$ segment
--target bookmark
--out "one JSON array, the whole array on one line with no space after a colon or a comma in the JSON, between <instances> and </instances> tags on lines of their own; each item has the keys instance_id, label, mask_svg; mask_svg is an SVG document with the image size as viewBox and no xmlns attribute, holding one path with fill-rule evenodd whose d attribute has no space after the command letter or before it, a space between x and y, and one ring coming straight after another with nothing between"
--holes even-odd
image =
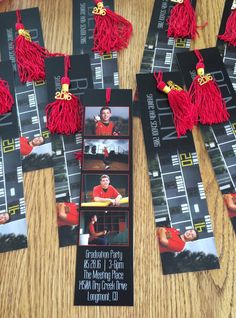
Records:
<instances>
[{"instance_id":1,"label":"bookmark","mask_svg":"<svg viewBox=\"0 0 236 318\"><path fill-rule=\"evenodd\" d=\"M0 237L1 241L0 248L0 252L6 252L21 249L27 247L27 235L26 212L23 187L23 180L22 165L20 153L19 134L14 96L14 81L12 65L10 61L0 62L0 77L6 91L7 88L7 94L3 94L6 98L7 103L10 102L11 106L8 112L0 115Z\"/></svg>"},{"instance_id":2,"label":"bookmark","mask_svg":"<svg viewBox=\"0 0 236 318\"><path fill-rule=\"evenodd\" d=\"M113 90L109 89L103 90L89 90L85 93L84 100L85 111L84 124L83 157L80 157L82 167L81 180L81 195L79 233L77 256L75 294L75 305L118 306L133 306L133 211L132 188L132 115L131 111L132 97L132 90Z\"/></svg>"},{"instance_id":3,"label":"bookmark","mask_svg":"<svg viewBox=\"0 0 236 318\"><path fill-rule=\"evenodd\" d=\"M224 197L224 201L228 209L228 213L234 228L235 229L234 200L234 195L236 187L235 179L235 171L236 161L235 148L236 144L235 137L235 127L236 125L234 121L236 109L236 96L228 74L225 68L221 57L217 48L208 48L210 49L199 50L207 66L207 72L209 72L218 86L226 105L227 112L230 116L226 122L213 125L200 125L201 133L213 167L219 187ZM196 75L195 67L196 63L196 57L194 52L177 54L177 57L187 88L191 87L192 81L192 77Z\"/></svg>"},{"instance_id":4,"label":"bookmark","mask_svg":"<svg viewBox=\"0 0 236 318\"><path fill-rule=\"evenodd\" d=\"M163 272L165 274L192 272L203 270L219 268L219 260L217 254L211 221L208 212L205 193L200 173L198 160L193 140L192 134L188 131L184 136L178 137L175 128L173 114L168 101L168 97L161 92L156 87L156 80L153 74L137 74L137 80L139 97L142 107L142 120L151 186L156 226L156 238L161 257ZM163 73L163 82L171 81L180 87L184 85L180 72L171 72L169 73Z\"/></svg>"}]
</instances>

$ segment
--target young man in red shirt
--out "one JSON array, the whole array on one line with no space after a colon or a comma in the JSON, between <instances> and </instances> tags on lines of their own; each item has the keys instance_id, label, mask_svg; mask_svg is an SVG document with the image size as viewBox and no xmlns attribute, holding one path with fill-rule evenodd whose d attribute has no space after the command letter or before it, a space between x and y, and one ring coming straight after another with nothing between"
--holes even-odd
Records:
<instances>
[{"instance_id":1,"label":"young man in red shirt","mask_svg":"<svg viewBox=\"0 0 236 318\"><path fill-rule=\"evenodd\" d=\"M107 239L108 238L104 237L107 233L107 230L102 231L100 232L96 232L95 229L95 224L97 221L97 217L95 214L91 216L90 219L88 226L88 231L90 235L89 238L89 244L102 245L107 245Z\"/></svg>"},{"instance_id":2,"label":"young man in red shirt","mask_svg":"<svg viewBox=\"0 0 236 318\"><path fill-rule=\"evenodd\" d=\"M115 126L113 122L111 120L110 122L111 115L112 117L111 108L109 107L102 107L100 111L100 120L96 120L95 118L95 135L98 136L118 136L119 134L119 132L114 131Z\"/></svg>"},{"instance_id":3,"label":"young man in red shirt","mask_svg":"<svg viewBox=\"0 0 236 318\"><path fill-rule=\"evenodd\" d=\"M0 225L3 224L7 223L10 219L10 214L7 212L2 212L4 213L0 213Z\"/></svg>"},{"instance_id":4,"label":"young man in red shirt","mask_svg":"<svg viewBox=\"0 0 236 318\"><path fill-rule=\"evenodd\" d=\"M28 156L33 150L33 148L42 145L44 142L44 138L42 136L38 136L38 137L33 138L30 142L29 139L25 137L20 137L20 152L22 156Z\"/></svg>"},{"instance_id":5,"label":"young man in red shirt","mask_svg":"<svg viewBox=\"0 0 236 318\"><path fill-rule=\"evenodd\" d=\"M109 153L107 147L104 147L103 154L104 157L103 160L105 166L105 170L108 170L110 167L108 159L109 155Z\"/></svg>"},{"instance_id":6,"label":"young man in red shirt","mask_svg":"<svg viewBox=\"0 0 236 318\"><path fill-rule=\"evenodd\" d=\"M110 201L113 206L118 206L120 205L120 201L122 198L121 194L111 185L110 184L110 179L108 175L102 175L100 178L100 185L94 187L93 190L93 197L95 202L105 202Z\"/></svg>"},{"instance_id":7,"label":"young man in red shirt","mask_svg":"<svg viewBox=\"0 0 236 318\"><path fill-rule=\"evenodd\" d=\"M185 248L186 242L193 241L198 239L198 232L194 229L188 230L183 234L181 234L178 230L174 228L158 227L157 230L157 235L159 242L160 249L160 253L168 253L181 252Z\"/></svg>"}]
</instances>

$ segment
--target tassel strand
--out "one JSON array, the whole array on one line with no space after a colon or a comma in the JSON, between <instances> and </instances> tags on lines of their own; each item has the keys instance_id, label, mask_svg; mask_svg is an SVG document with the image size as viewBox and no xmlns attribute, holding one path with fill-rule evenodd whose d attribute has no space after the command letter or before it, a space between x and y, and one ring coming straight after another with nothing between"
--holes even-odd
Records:
<instances>
[{"instance_id":1,"label":"tassel strand","mask_svg":"<svg viewBox=\"0 0 236 318\"><path fill-rule=\"evenodd\" d=\"M35 81L45 80L45 67L44 62L45 58L52 56L61 56L64 54L57 53L53 54L48 52L45 48L34 42L32 40L29 32L27 31L22 23L22 19L21 14L18 9L16 12L17 19L16 28L18 35L15 40L15 53L18 70L19 77L21 82L24 83L28 82Z\"/></svg>"},{"instance_id":2,"label":"tassel strand","mask_svg":"<svg viewBox=\"0 0 236 318\"><path fill-rule=\"evenodd\" d=\"M97 6L93 9L93 13L95 22L94 37L94 46L92 50L97 53L101 55L106 54L113 52L117 52L127 47L132 33L132 24L127 20L121 16L113 12L109 9L104 7L103 2L99 0L93 0Z\"/></svg>"},{"instance_id":3,"label":"tassel strand","mask_svg":"<svg viewBox=\"0 0 236 318\"><path fill-rule=\"evenodd\" d=\"M232 11L230 15L227 20L224 34L218 36L218 38L228 43L233 46L236 46L236 1L233 1L233 4L231 9Z\"/></svg>"},{"instance_id":4,"label":"tassel strand","mask_svg":"<svg viewBox=\"0 0 236 318\"><path fill-rule=\"evenodd\" d=\"M182 89L182 88L170 81L166 84L163 80L163 73L159 72L158 74L154 73L154 76L156 80L158 89L166 94L167 94L169 103L171 108L173 112L174 122L176 128L177 136L180 137L186 134L187 131L192 129L195 123L193 112L194 113L193 106L190 101L188 93Z\"/></svg>"},{"instance_id":5,"label":"tassel strand","mask_svg":"<svg viewBox=\"0 0 236 318\"><path fill-rule=\"evenodd\" d=\"M0 79L0 115L2 115L8 112L10 112L14 103L14 100L10 92L8 82L2 79Z\"/></svg>"},{"instance_id":6,"label":"tassel strand","mask_svg":"<svg viewBox=\"0 0 236 318\"><path fill-rule=\"evenodd\" d=\"M205 67L203 58L201 54L197 49L194 52L198 59L198 62L196 66L197 74L192 83L189 90L189 93L191 101L196 107L200 122L203 124L207 124L211 125L220 123L228 120L229 114L226 108L226 104L222 97L220 89L216 82L211 74L205 74Z\"/></svg>"}]
</instances>

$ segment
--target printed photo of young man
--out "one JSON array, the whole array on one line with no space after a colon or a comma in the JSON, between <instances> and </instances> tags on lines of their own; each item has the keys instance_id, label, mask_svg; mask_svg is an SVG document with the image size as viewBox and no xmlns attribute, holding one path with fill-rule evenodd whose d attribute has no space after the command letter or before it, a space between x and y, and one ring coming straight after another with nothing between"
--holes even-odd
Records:
<instances>
[{"instance_id":1,"label":"printed photo of young man","mask_svg":"<svg viewBox=\"0 0 236 318\"><path fill-rule=\"evenodd\" d=\"M93 198L95 202L105 202L110 201L113 206L119 206L120 204L120 200L122 199L122 195L118 192L116 188L110 184L110 177L107 175L102 175L100 178L100 184L94 187L93 190Z\"/></svg>"},{"instance_id":2,"label":"printed photo of young man","mask_svg":"<svg viewBox=\"0 0 236 318\"><path fill-rule=\"evenodd\" d=\"M176 253L182 252L185 248L186 243L189 242L194 241L198 239L198 233L195 229L191 229L186 231L183 233L172 227L173 228L161 227L157 227L157 236L159 244L160 249L160 253Z\"/></svg>"},{"instance_id":3,"label":"printed photo of young man","mask_svg":"<svg viewBox=\"0 0 236 318\"><path fill-rule=\"evenodd\" d=\"M31 140L28 138L21 136L20 139L20 152L22 156L26 156L30 155L35 148L41 146L43 143L44 145L44 138L41 136L36 137Z\"/></svg>"},{"instance_id":4,"label":"printed photo of young man","mask_svg":"<svg viewBox=\"0 0 236 318\"><path fill-rule=\"evenodd\" d=\"M86 107L85 112L85 136L110 136L114 137L123 136L127 136L129 133L129 107L111 107L105 106L103 107Z\"/></svg>"},{"instance_id":5,"label":"printed photo of young man","mask_svg":"<svg viewBox=\"0 0 236 318\"><path fill-rule=\"evenodd\" d=\"M61 247L73 245L76 245L78 241L78 236L79 214L79 208L78 210L79 205L77 203L71 202L57 202L56 204L56 208L57 224L58 228L59 246Z\"/></svg>"},{"instance_id":6,"label":"printed photo of young man","mask_svg":"<svg viewBox=\"0 0 236 318\"><path fill-rule=\"evenodd\" d=\"M23 158L22 157L22 162L23 172L26 172L50 167L54 166L53 165L52 157L53 158L52 144L53 143L49 142L46 143L44 137L42 136L36 136L28 137L22 136L19 138L20 142L20 152Z\"/></svg>"},{"instance_id":7,"label":"printed photo of young man","mask_svg":"<svg viewBox=\"0 0 236 318\"><path fill-rule=\"evenodd\" d=\"M105 174L101 175L85 174L83 180L82 203L82 207L89 206L108 206L119 207L120 205L124 206L128 206L128 175L109 175Z\"/></svg>"},{"instance_id":8,"label":"printed photo of young man","mask_svg":"<svg viewBox=\"0 0 236 318\"><path fill-rule=\"evenodd\" d=\"M114 122L112 122L111 118L112 114L111 109L110 107L102 107L100 110L100 116L96 116L94 117L95 125L95 135L98 136L119 136L120 134L120 130L116 127Z\"/></svg>"}]
</instances>

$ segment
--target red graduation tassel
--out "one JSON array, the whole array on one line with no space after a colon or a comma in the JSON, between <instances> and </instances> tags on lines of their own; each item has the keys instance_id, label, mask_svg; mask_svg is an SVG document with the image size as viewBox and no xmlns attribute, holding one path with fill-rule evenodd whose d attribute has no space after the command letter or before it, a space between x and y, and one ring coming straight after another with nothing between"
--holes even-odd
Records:
<instances>
[{"instance_id":1,"label":"red graduation tassel","mask_svg":"<svg viewBox=\"0 0 236 318\"><path fill-rule=\"evenodd\" d=\"M115 51L119 51L127 47L132 33L132 24L127 20L121 16L113 12L109 9L104 7L103 2L99 0L93 0L98 7L94 7L93 11L95 23L94 36L94 46L93 51L98 53L101 55Z\"/></svg>"},{"instance_id":2,"label":"red graduation tassel","mask_svg":"<svg viewBox=\"0 0 236 318\"><path fill-rule=\"evenodd\" d=\"M16 28L18 35L15 41L15 52L18 69L18 72L21 82L24 83L28 81L34 81L45 80L45 70L44 61L46 57L52 56L63 55L61 54L52 54L38 44L32 41L31 37L28 31L27 31L22 23L21 15L19 10L16 11L17 19Z\"/></svg>"},{"instance_id":3,"label":"red graduation tassel","mask_svg":"<svg viewBox=\"0 0 236 318\"><path fill-rule=\"evenodd\" d=\"M82 132L82 121L83 107L78 97L69 92L70 80L68 76L68 70L70 67L70 61L69 56L65 56L64 63L65 69L65 73L61 80L62 87L61 92L57 92L55 96L56 101L51 103L46 106L47 127L52 133L56 133L68 135L73 134L76 132Z\"/></svg>"},{"instance_id":4,"label":"red graduation tassel","mask_svg":"<svg viewBox=\"0 0 236 318\"><path fill-rule=\"evenodd\" d=\"M168 37L181 38L188 38L195 39L198 34L197 29L196 15L194 9L191 4L190 0L170 0L173 2L178 3L172 9L170 13L170 16L167 21L168 25Z\"/></svg>"},{"instance_id":5,"label":"red graduation tassel","mask_svg":"<svg viewBox=\"0 0 236 318\"><path fill-rule=\"evenodd\" d=\"M205 74L205 66L203 62L203 58L199 51L195 49L195 53L198 59L198 62L196 66L197 71L197 75L194 79L190 87L189 92L190 97L191 101L195 106L197 110L200 121L203 124L217 124L228 120L229 114L226 108L226 104L222 97L221 92L216 82L211 74Z\"/></svg>"},{"instance_id":6,"label":"red graduation tassel","mask_svg":"<svg viewBox=\"0 0 236 318\"><path fill-rule=\"evenodd\" d=\"M226 42L227 42L233 46L236 46L236 0L234 0L231 9L232 11L226 23L226 26L224 34L218 36L219 38L220 39Z\"/></svg>"},{"instance_id":7,"label":"red graduation tassel","mask_svg":"<svg viewBox=\"0 0 236 318\"><path fill-rule=\"evenodd\" d=\"M163 76L162 72L157 73L159 74L154 73L154 76L157 82L157 89L167 94L169 103L174 115L174 123L176 128L177 136L179 137L186 134L187 130L191 130L196 122L196 115L194 112L194 108L190 101L189 94L177 85L175 85L172 81L168 81L167 84L162 80Z\"/></svg>"},{"instance_id":8,"label":"red graduation tassel","mask_svg":"<svg viewBox=\"0 0 236 318\"><path fill-rule=\"evenodd\" d=\"M14 100L10 92L8 83L6 83L8 82L0 78L0 115L4 114L11 111L12 107L14 103Z\"/></svg>"}]
</instances>

